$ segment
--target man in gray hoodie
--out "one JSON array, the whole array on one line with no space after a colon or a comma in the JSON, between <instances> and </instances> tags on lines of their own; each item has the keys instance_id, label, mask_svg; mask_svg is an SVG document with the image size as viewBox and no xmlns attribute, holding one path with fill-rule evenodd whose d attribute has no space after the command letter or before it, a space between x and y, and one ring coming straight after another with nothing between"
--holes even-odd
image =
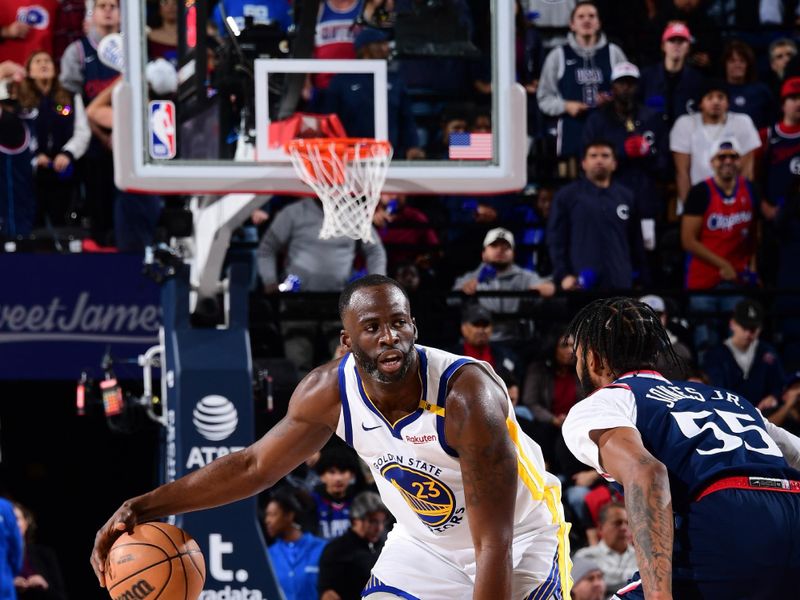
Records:
<instances>
[{"instance_id":1,"label":"man in gray hoodie","mask_svg":"<svg viewBox=\"0 0 800 600\"><path fill-rule=\"evenodd\" d=\"M628 60L620 47L608 42L601 30L601 24L596 6L590 1L580 1L573 10L570 19L570 33L566 44L555 48L546 57L542 70L536 99L543 114L557 119L557 153L559 157L575 157L579 154L583 124L590 110L610 100L611 72L615 64Z\"/></svg>"},{"instance_id":2,"label":"man in gray hoodie","mask_svg":"<svg viewBox=\"0 0 800 600\"><path fill-rule=\"evenodd\" d=\"M267 294L278 292L280 281L292 274L300 281L296 285L299 290L284 290L308 292L341 292L353 274L353 265L358 249L364 255L367 273L385 275L387 265L386 252L376 231L373 232L374 243L361 243L346 237L338 237L324 240L319 238L323 217L322 203L316 198L304 198L280 210L261 241L257 253L258 271ZM319 335L323 336L330 351L328 358L332 357L337 346L342 325L339 321L301 320L286 320L281 325L286 356L303 376L315 366L314 355L315 343ZM278 255L285 256L283 269L279 269ZM305 309L294 305L297 312Z\"/></svg>"}]
</instances>

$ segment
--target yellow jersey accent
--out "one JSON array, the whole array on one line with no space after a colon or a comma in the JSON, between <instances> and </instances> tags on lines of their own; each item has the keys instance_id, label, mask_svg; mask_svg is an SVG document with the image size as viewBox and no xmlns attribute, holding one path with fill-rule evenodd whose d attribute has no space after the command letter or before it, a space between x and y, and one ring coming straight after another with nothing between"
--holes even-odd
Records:
<instances>
[{"instance_id":1,"label":"yellow jersey accent","mask_svg":"<svg viewBox=\"0 0 800 600\"><path fill-rule=\"evenodd\" d=\"M518 459L518 472L521 479L528 488L536 501L544 501L551 515L553 524L557 524L559 574L564 597L569 598L572 587L570 549L568 536L571 526L565 519L561 502L560 487L544 485L544 480L525 453L519 441L519 429L517 423L509 417L506 422L511 439L517 451Z\"/></svg>"},{"instance_id":2,"label":"yellow jersey accent","mask_svg":"<svg viewBox=\"0 0 800 600\"><path fill-rule=\"evenodd\" d=\"M419 405L419 407L424 410L431 412L438 416L445 417L445 408L429 403L426 399L421 399Z\"/></svg>"}]
</instances>

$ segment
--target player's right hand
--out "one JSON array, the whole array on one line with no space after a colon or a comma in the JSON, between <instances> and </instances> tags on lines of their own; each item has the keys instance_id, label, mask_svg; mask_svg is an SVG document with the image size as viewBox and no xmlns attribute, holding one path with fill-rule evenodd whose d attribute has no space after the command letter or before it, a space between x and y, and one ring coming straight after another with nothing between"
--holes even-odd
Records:
<instances>
[{"instance_id":1,"label":"player's right hand","mask_svg":"<svg viewBox=\"0 0 800 600\"><path fill-rule=\"evenodd\" d=\"M125 532L131 532L138 522L134 512L128 503L124 503L98 531L96 535L93 549L90 558L90 562L101 587L106 587L105 576L105 570L108 553L116 539Z\"/></svg>"}]
</instances>

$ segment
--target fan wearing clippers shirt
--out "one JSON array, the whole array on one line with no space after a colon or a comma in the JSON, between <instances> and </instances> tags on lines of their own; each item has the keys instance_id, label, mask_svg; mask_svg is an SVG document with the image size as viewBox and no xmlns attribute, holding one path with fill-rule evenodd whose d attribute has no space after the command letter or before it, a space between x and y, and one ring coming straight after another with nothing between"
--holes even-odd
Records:
<instances>
[{"instance_id":1,"label":"fan wearing clippers shirt","mask_svg":"<svg viewBox=\"0 0 800 600\"><path fill-rule=\"evenodd\" d=\"M268 488L323 446L334 433L350 445L369 467L383 503L396 519L361 596L370 600L402 599L411 600L554 600L570 597L568 524L564 520L558 479L546 471L540 447L522 432L504 383L488 364L416 344L417 330L407 294L397 281L376 274L350 282L339 297L339 313L344 326L340 340L348 353L313 370L299 384L290 401L286 417L252 446L218 459L184 477L124 503L98 533L91 561L101 586L105 583L105 561L110 547L121 532L146 519L230 503Z\"/></svg>"},{"instance_id":2,"label":"fan wearing clippers shirt","mask_svg":"<svg viewBox=\"0 0 800 600\"><path fill-rule=\"evenodd\" d=\"M748 400L721 388L690 382L669 380L653 369L660 356L678 361L659 318L649 306L627 297L595 300L578 313L568 329L575 341L578 375L589 396L572 408L562 427L565 443L576 457L608 479L622 485L640 572L613 597L618 599L679 600L738 598L772 600L795 597L800 574L800 470L800 439L769 422Z\"/></svg>"}]
</instances>

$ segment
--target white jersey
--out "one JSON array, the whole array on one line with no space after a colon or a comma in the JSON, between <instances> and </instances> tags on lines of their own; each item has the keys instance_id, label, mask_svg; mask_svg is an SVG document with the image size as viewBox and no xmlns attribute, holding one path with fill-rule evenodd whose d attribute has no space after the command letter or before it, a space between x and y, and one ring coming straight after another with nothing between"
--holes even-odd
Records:
<instances>
[{"instance_id":1,"label":"white jersey","mask_svg":"<svg viewBox=\"0 0 800 600\"><path fill-rule=\"evenodd\" d=\"M468 363L480 364L505 391L505 386L489 364L428 347L417 346L422 392L419 409L393 423L388 422L368 397L356 368L352 353L341 360L339 368L339 385L342 407L336 433L349 444L369 466L384 503L394 516L397 522L390 536L410 539L467 571L474 566L475 554L467 515L463 482L457 453L447 444L445 436L446 399L449 380L460 367ZM507 426L517 452L519 473L514 520L514 544L527 544L527 540L550 541L550 557L558 553L558 570L565 582L568 569L568 526L564 521L560 498L560 481L546 471L540 447L520 430L509 398Z\"/></svg>"}]
</instances>

